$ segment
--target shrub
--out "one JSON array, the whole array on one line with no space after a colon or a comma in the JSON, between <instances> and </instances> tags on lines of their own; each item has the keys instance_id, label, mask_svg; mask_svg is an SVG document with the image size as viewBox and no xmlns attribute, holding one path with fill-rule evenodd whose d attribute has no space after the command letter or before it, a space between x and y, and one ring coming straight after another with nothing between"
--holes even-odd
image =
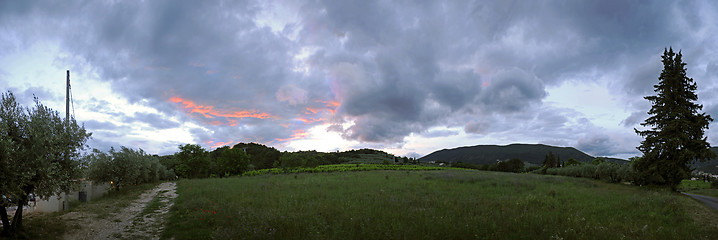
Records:
<instances>
[{"instance_id":1,"label":"shrub","mask_svg":"<svg viewBox=\"0 0 718 240\"><path fill-rule=\"evenodd\" d=\"M537 166L533 165L535 166L530 166L525 168L525 171L528 172L535 172L533 171L537 170L541 168L541 166Z\"/></svg>"},{"instance_id":2,"label":"shrub","mask_svg":"<svg viewBox=\"0 0 718 240\"><path fill-rule=\"evenodd\" d=\"M599 179L608 182L617 183L625 181L633 182L635 178L635 172L630 164L622 165L609 162L602 162L597 165L591 164L568 165L561 168L548 168L532 169L531 172L535 173L566 176Z\"/></svg>"},{"instance_id":3,"label":"shrub","mask_svg":"<svg viewBox=\"0 0 718 240\"><path fill-rule=\"evenodd\" d=\"M555 175L562 175L561 172L564 172L561 169L557 168L547 168L545 167L541 169L544 174Z\"/></svg>"},{"instance_id":4,"label":"shrub","mask_svg":"<svg viewBox=\"0 0 718 240\"><path fill-rule=\"evenodd\" d=\"M711 184L711 188L718 189L718 179L714 179Z\"/></svg>"},{"instance_id":5,"label":"shrub","mask_svg":"<svg viewBox=\"0 0 718 240\"><path fill-rule=\"evenodd\" d=\"M481 169L481 166L476 164L466 163L461 162L457 162L450 165L453 167L462 168L472 169L483 170L488 170L485 168L486 169Z\"/></svg>"},{"instance_id":6,"label":"shrub","mask_svg":"<svg viewBox=\"0 0 718 240\"><path fill-rule=\"evenodd\" d=\"M511 159L505 162L506 163L506 167L508 172L521 172L524 170L524 166L525 164L519 159L513 158L515 159Z\"/></svg>"},{"instance_id":7,"label":"shrub","mask_svg":"<svg viewBox=\"0 0 718 240\"><path fill-rule=\"evenodd\" d=\"M611 183L620 182L620 179L618 175L618 169L621 167L617 164L608 162L603 162L598 165L596 170L595 175L597 178L607 182L613 182Z\"/></svg>"},{"instance_id":8,"label":"shrub","mask_svg":"<svg viewBox=\"0 0 718 240\"><path fill-rule=\"evenodd\" d=\"M569 158L566 163L566 166L572 166L579 165L582 163L573 158Z\"/></svg>"},{"instance_id":9,"label":"shrub","mask_svg":"<svg viewBox=\"0 0 718 240\"><path fill-rule=\"evenodd\" d=\"M617 172L621 182L634 182L634 174L635 174L632 167L630 163L620 166L620 167Z\"/></svg>"}]
</instances>

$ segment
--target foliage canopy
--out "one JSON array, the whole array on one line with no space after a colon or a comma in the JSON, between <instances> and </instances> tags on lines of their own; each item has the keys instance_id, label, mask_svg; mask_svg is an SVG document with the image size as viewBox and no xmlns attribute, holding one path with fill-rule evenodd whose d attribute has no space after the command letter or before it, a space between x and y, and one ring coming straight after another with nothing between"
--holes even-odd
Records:
<instances>
[{"instance_id":1,"label":"foliage canopy","mask_svg":"<svg viewBox=\"0 0 718 240\"><path fill-rule=\"evenodd\" d=\"M3 209L0 213L3 224L3 233L8 234L22 229L22 205L27 202L31 193L43 199L68 191L78 184L77 180L81 175L81 165L77 158L91 134L77 124L73 118L63 120L57 112L41 104L39 100L35 97L35 106L31 108L22 107L11 92L2 93L0 107L0 195L6 196L0 200L0 205ZM10 205L8 199L13 199L18 206L11 224L4 209Z\"/></svg>"}]
</instances>

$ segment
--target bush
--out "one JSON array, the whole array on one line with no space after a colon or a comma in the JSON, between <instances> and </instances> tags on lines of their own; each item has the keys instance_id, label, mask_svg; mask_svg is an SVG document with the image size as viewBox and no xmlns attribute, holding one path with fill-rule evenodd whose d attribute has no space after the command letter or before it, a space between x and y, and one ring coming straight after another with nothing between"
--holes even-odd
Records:
<instances>
[{"instance_id":1,"label":"bush","mask_svg":"<svg viewBox=\"0 0 718 240\"><path fill-rule=\"evenodd\" d=\"M472 164L470 163L457 162L450 165L453 167L460 168L474 169L481 170L487 170L489 166L483 165ZM480 169L483 167L484 167L484 169Z\"/></svg>"},{"instance_id":2,"label":"bush","mask_svg":"<svg viewBox=\"0 0 718 240\"><path fill-rule=\"evenodd\" d=\"M633 168L629 162L629 164L621 165L617 172L621 182L634 182L634 174Z\"/></svg>"},{"instance_id":3,"label":"bush","mask_svg":"<svg viewBox=\"0 0 718 240\"><path fill-rule=\"evenodd\" d=\"M241 174L247 170L250 163L250 159L248 155L240 148L225 148L219 155L216 160L217 161L218 173L226 176L237 175Z\"/></svg>"},{"instance_id":4,"label":"bush","mask_svg":"<svg viewBox=\"0 0 718 240\"><path fill-rule=\"evenodd\" d=\"M534 172L536 170L541 169L541 166L534 166L536 165L532 166L526 167L525 171L528 172Z\"/></svg>"},{"instance_id":5,"label":"bush","mask_svg":"<svg viewBox=\"0 0 718 240\"><path fill-rule=\"evenodd\" d=\"M566 167L558 168L542 168L531 172L536 173L576 177L599 179L608 182L617 183L625 181L633 182L635 178L635 172L630 164L623 165L607 162L602 162L597 165L591 164L567 165Z\"/></svg>"},{"instance_id":6,"label":"bush","mask_svg":"<svg viewBox=\"0 0 718 240\"><path fill-rule=\"evenodd\" d=\"M718 179L714 179L711 184L711 188L718 189Z\"/></svg>"},{"instance_id":7,"label":"bush","mask_svg":"<svg viewBox=\"0 0 718 240\"><path fill-rule=\"evenodd\" d=\"M524 170L524 166L525 164L519 159L513 158L515 159L511 159L505 162L506 163L506 167L508 172L521 172Z\"/></svg>"},{"instance_id":8,"label":"bush","mask_svg":"<svg viewBox=\"0 0 718 240\"><path fill-rule=\"evenodd\" d=\"M302 167L315 167L320 165L319 160L316 155L311 152L284 152L281 156L279 162L279 167L286 169L292 169ZM390 164L387 160L384 164L386 165Z\"/></svg>"},{"instance_id":9,"label":"bush","mask_svg":"<svg viewBox=\"0 0 718 240\"><path fill-rule=\"evenodd\" d=\"M570 166L581 165L581 163L575 159L573 158L569 158L566 163L566 166Z\"/></svg>"},{"instance_id":10,"label":"bush","mask_svg":"<svg viewBox=\"0 0 718 240\"><path fill-rule=\"evenodd\" d=\"M613 183L620 182L620 177L619 179L618 171L620 167L618 164L607 162L603 162L598 165L596 170L595 175L597 178L607 182L611 182Z\"/></svg>"}]
</instances>

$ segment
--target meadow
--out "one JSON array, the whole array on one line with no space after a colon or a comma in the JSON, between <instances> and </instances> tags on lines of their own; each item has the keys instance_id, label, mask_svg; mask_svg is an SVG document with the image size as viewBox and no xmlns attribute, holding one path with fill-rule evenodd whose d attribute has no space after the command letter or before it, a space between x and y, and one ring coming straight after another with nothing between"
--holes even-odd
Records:
<instances>
[{"instance_id":1,"label":"meadow","mask_svg":"<svg viewBox=\"0 0 718 240\"><path fill-rule=\"evenodd\" d=\"M699 180L683 180L679 187L679 191L695 194L715 197L718 198L718 189L711 187L711 183L706 182Z\"/></svg>"},{"instance_id":2,"label":"meadow","mask_svg":"<svg viewBox=\"0 0 718 240\"><path fill-rule=\"evenodd\" d=\"M321 165L314 167L303 167L287 169L281 168L275 168L255 170L246 172L241 175L246 176L253 176L269 174L301 173L311 173L334 172L370 171L371 170L409 170L413 171L418 170L444 170L450 168L437 166L409 165L381 164L333 164L329 165Z\"/></svg>"},{"instance_id":3,"label":"meadow","mask_svg":"<svg viewBox=\"0 0 718 240\"><path fill-rule=\"evenodd\" d=\"M187 239L462 239L711 239L718 235L718 213L685 196L666 190L605 183L597 180L557 176L448 169L433 171L386 170L263 175L216 179L179 180L177 190L179 195L171 210L168 224L162 238Z\"/></svg>"}]
</instances>

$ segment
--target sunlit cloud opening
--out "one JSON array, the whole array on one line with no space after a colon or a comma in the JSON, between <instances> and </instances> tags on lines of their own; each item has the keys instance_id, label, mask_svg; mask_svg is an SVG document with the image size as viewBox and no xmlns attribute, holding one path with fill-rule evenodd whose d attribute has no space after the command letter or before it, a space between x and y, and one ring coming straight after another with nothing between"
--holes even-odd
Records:
<instances>
[{"instance_id":1,"label":"sunlit cloud opening","mask_svg":"<svg viewBox=\"0 0 718 240\"><path fill-rule=\"evenodd\" d=\"M205 142L205 144L211 149L220 148L218 147L228 146L232 147L235 143L239 143L235 141L224 141L226 142L219 141L215 141L210 140Z\"/></svg>"},{"instance_id":2,"label":"sunlit cloud opening","mask_svg":"<svg viewBox=\"0 0 718 240\"><path fill-rule=\"evenodd\" d=\"M291 141L293 140L302 139L307 137L311 134L306 131L302 129L296 129L298 130L294 130L292 135L288 138L279 138L275 139L276 141L281 142Z\"/></svg>"}]
</instances>

